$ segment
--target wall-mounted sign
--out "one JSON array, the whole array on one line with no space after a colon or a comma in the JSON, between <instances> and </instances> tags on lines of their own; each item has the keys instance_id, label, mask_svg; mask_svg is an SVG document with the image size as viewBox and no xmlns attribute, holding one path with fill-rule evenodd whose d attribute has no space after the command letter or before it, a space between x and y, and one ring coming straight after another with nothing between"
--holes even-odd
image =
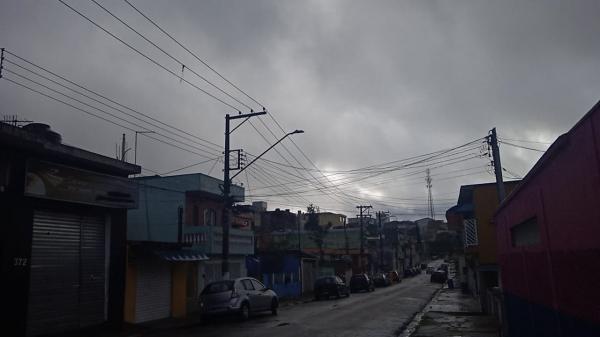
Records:
<instances>
[{"instance_id":1,"label":"wall-mounted sign","mask_svg":"<svg viewBox=\"0 0 600 337\"><path fill-rule=\"evenodd\" d=\"M138 191L136 183L126 178L116 177L48 162L35 160L28 160L25 186L25 195L36 197L115 208L138 208Z\"/></svg>"}]
</instances>

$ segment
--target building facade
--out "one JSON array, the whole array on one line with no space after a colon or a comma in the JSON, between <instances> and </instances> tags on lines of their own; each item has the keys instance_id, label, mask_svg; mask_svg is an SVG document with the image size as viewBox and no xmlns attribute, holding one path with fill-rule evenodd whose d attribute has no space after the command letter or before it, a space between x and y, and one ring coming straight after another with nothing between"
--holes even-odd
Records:
<instances>
[{"instance_id":1,"label":"building facade","mask_svg":"<svg viewBox=\"0 0 600 337\"><path fill-rule=\"evenodd\" d=\"M499 286L499 270L497 256L497 243L496 230L493 220L493 215L499 204L496 183L483 183L485 184L465 185L461 186L457 205L447 210L446 215L449 226L455 228L462 225L463 229L464 257L464 265L460 265L461 280L464 288L468 289L471 294L479 298L482 309L486 312L493 311L490 307L491 301L489 290ZM505 188L507 195L516 187L519 181L505 182Z\"/></svg>"},{"instance_id":2,"label":"building facade","mask_svg":"<svg viewBox=\"0 0 600 337\"><path fill-rule=\"evenodd\" d=\"M600 282L600 210L597 206L600 196L600 102L568 132L557 139L524 178L522 183L503 203L495 215L496 229L498 240L498 255L509 336L597 336L600 331L600 293L597 286Z\"/></svg>"},{"instance_id":3,"label":"building facade","mask_svg":"<svg viewBox=\"0 0 600 337\"><path fill-rule=\"evenodd\" d=\"M127 209L138 207L137 188L127 177L140 172L140 167L67 145L62 144L60 135L50 130L47 125L35 123L22 128L0 123L0 196L2 267L3 298L9 309L5 314L4 334L11 336L34 336L44 334L57 334L106 323L119 324L123 321L124 291L125 286Z\"/></svg>"},{"instance_id":4,"label":"building facade","mask_svg":"<svg viewBox=\"0 0 600 337\"><path fill-rule=\"evenodd\" d=\"M140 196L140 207L129 212L127 284L125 320L132 323L139 323L169 317L183 317L197 310L199 293L208 282L222 279L222 223L223 203L219 187L223 181L203 174L188 174L164 177L157 176L136 178ZM254 253L252 216L243 207L233 211L232 227L230 231L230 252L229 265L232 278L246 275L245 257ZM235 201L243 201L244 189L238 186L232 186L232 194Z\"/></svg>"}]
</instances>

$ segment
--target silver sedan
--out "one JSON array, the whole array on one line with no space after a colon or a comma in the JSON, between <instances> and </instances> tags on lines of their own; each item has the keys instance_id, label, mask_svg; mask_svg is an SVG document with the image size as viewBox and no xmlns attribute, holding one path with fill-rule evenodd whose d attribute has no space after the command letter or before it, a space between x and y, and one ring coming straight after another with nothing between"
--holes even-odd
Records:
<instances>
[{"instance_id":1,"label":"silver sedan","mask_svg":"<svg viewBox=\"0 0 600 337\"><path fill-rule=\"evenodd\" d=\"M205 287L200 296L200 306L202 315L237 313L241 319L246 319L252 314L257 312L270 311L273 315L277 315L279 303L277 294L272 290L266 287L259 281L253 278L246 277L231 280L227 280L212 282Z\"/></svg>"}]
</instances>

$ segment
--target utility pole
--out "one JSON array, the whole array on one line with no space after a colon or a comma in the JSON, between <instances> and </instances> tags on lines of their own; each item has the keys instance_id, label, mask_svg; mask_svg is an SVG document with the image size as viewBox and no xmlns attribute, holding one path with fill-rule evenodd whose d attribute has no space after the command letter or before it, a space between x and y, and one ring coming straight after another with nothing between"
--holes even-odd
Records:
<instances>
[{"instance_id":1,"label":"utility pole","mask_svg":"<svg viewBox=\"0 0 600 337\"><path fill-rule=\"evenodd\" d=\"M492 152L492 162L496 178L497 190L499 204L503 201L506 195L505 191L505 187L503 182L502 169L499 150L497 137L496 128L493 128L490 132L490 134L487 138L489 146L491 146Z\"/></svg>"},{"instance_id":2,"label":"utility pole","mask_svg":"<svg viewBox=\"0 0 600 337\"><path fill-rule=\"evenodd\" d=\"M364 235L363 214L363 210L369 209L373 207L371 206L360 205L355 207L359 209L360 234L360 249L359 264L362 272L364 272L363 260L364 250Z\"/></svg>"},{"instance_id":3,"label":"utility pole","mask_svg":"<svg viewBox=\"0 0 600 337\"><path fill-rule=\"evenodd\" d=\"M382 225L382 220L383 212L379 211L377 214L379 227L379 267L380 271L382 271L383 261L383 245L382 234L383 230Z\"/></svg>"},{"instance_id":4,"label":"utility pole","mask_svg":"<svg viewBox=\"0 0 600 337\"><path fill-rule=\"evenodd\" d=\"M4 53L5 48L0 48L0 78L2 78L2 72L4 64L4 58L5 60Z\"/></svg>"},{"instance_id":5,"label":"utility pole","mask_svg":"<svg viewBox=\"0 0 600 337\"><path fill-rule=\"evenodd\" d=\"M302 251L301 232L301 211L298 211L297 216L297 225L298 243L298 251L301 256Z\"/></svg>"},{"instance_id":6,"label":"utility pole","mask_svg":"<svg viewBox=\"0 0 600 337\"><path fill-rule=\"evenodd\" d=\"M122 138L121 153L121 161L126 162L126 156L125 158L126 153L131 149L126 148L126 135L124 134L122 134Z\"/></svg>"},{"instance_id":7,"label":"utility pole","mask_svg":"<svg viewBox=\"0 0 600 337\"><path fill-rule=\"evenodd\" d=\"M232 217L233 198L231 196L231 191L232 179L234 178L260 158L267 152L286 138L293 134L302 133L305 131L297 130L288 133L269 147L248 164L243 167L240 164L240 150L230 150L230 134L234 131L250 118L252 117L267 114L266 109L260 112L253 112L245 114L241 114L230 116L228 113L225 117L225 143L224 158L223 198L224 206L222 216L222 274L224 279L229 279L229 234L231 225ZM238 152L238 162L235 168L230 167L230 152ZM245 119L231 130L230 126L230 120ZM238 170L238 172L230 177L230 170Z\"/></svg>"},{"instance_id":8,"label":"utility pole","mask_svg":"<svg viewBox=\"0 0 600 337\"><path fill-rule=\"evenodd\" d=\"M426 182L426 186L428 190L428 201L429 215L431 219L435 220L435 217L434 208L431 190L432 186L432 180L430 174L430 170L428 167L426 170L426 176L425 180Z\"/></svg>"},{"instance_id":9,"label":"utility pole","mask_svg":"<svg viewBox=\"0 0 600 337\"><path fill-rule=\"evenodd\" d=\"M349 256L349 243L347 231L347 222L345 216L344 218L344 229L345 243L345 247L346 255Z\"/></svg>"}]
</instances>

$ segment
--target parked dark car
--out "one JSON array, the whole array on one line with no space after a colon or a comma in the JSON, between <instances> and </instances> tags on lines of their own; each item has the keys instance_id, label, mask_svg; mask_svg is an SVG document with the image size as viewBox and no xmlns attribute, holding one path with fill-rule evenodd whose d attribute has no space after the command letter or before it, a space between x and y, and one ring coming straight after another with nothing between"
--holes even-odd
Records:
<instances>
[{"instance_id":1,"label":"parked dark car","mask_svg":"<svg viewBox=\"0 0 600 337\"><path fill-rule=\"evenodd\" d=\"M445 283L447 279L447 274L445 271L441 270L438 269L432 273L430 277L430 281L436 283Z\"/></svg>"},{"instance_id":2,"label":"parked dark car","mask_svg":"<svg viewBox=\"0 0 600 337\"><path fill-rule=\"evenodd\" d=\"M390 285L391 284L390 281L385 274L381 273L380 273L378 274L377 274L373 277L374 285L378 287L385 287Z\"/></svg>"},{"instance_id":3,"label":"parked dark car","mask_svg":"<svg viewBox=\"0 0 600 337\"><path fill-rule=\"evenodd\" d=\"M218 314L238 313L241 319L246 319L254 313L264 311L271 311L272 315L277 315L279 303L277 294L272 290L266 287L260 282L253 278L245 277L232 280L217 281L208 284L201 293L200 298L200 308L202 316Z\"/></svg>"},{"instance_id":4,"label":"parked dark car","mask_svg":"<svg viewBox=\"0 0 600 337\"><path fill-rule=\"evenodd\" d=\"M373 282L373 281L368 275L364 274L356 274L351 277L350 282L350 289L352 292L365 291L369 292L370 291L374 291L375 289Z\"/></svg>"},{"instance_id":5,"label":"parked dark car","mask_svg":"<svg viewBox=\"0 0 600 337\"><path fill-rule=\"evenodd\" d=\"M350 290L342 280L342 279L336 276L326 276L318 278L315 282L314 290L315 294L315 300L318 300L322 298L328 298L332 296L339 298L343 295L347 297L350 296Z\"/></svg>"},{"instance_id":6,"label":"parked dark car","mask_svg":"<svg viewBox=\"0 0 600 337\"><path fill-rule=\"evenodd\" d=\"M389 279L391 283L399 283L401 282L401 278L397 271L393 270L394 271L388 271L386 275L388 279Z\"/></svg>"}]
</instances>

